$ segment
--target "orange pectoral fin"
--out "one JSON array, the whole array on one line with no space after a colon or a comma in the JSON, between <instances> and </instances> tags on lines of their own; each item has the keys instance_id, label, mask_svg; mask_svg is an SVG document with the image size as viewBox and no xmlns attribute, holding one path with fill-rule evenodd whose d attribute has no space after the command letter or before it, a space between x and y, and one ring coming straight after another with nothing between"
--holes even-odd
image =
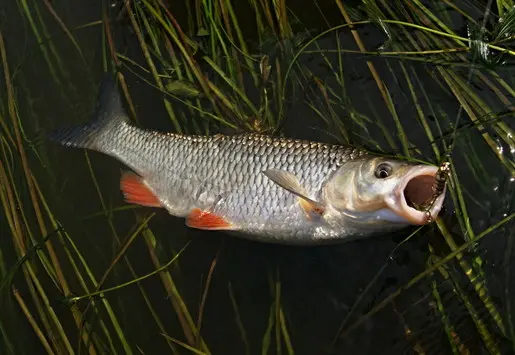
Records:
<instances>
[{"instance_id":1,"label":"orange pectoral fin","mask_svg":"<svg viewBox=\"0 0 515 355\"><path fill-rule=\"evenodd\" d=\"M141 177L131 172L124 172L121 178L120 187L124 195L126 202L139 205L151 207L162 207L160 201L155 195L149 188Z\"/></svg>"},{"instance_id":2,"label":"orange pectoral fin","mask_svg":"<svg viewBox=\"0 0 515 355\"><path fill-rule=\"evenodd\" d=\"M322 206L318 204L313 203L302 198L299 198L299 201L300 205L304 211L309 220L313 220L314 216L316 218L320 218L323 214L325 212L325 208Z\"/></svg>"},{"instance_id":3,"label":"orange pectoral fin","mask_svg":"<svg viewBox=\"0 0 515 355\"><path fill-rule=\"evenodd\" d=\"M186 226L193 228L207 230L227 230L234 229L232 224L222 217L207 211L204 211L198 208L194 208L186 218Z\"/></svg>"}]
</instances>

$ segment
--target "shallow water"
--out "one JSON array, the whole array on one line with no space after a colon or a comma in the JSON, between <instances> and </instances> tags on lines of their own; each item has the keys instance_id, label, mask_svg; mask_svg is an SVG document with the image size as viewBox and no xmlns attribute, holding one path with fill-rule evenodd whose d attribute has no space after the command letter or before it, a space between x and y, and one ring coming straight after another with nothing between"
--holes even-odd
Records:
<instances>
[{"instance_id":1,"label":"shallow water","mask_svg":"<svg viewBox=\"0 0 515 355\"><path fill-rule=\"evenodd\" d=\"M502 335L457 262L449 262L450 279L437 272L406 289L379 311L351 330L353 324L426 268L430 257L429 241L439 256L449 254L449 248L435 224L429 226L404 243L411 230L391 235L332 246L302 248L263 244L234 238L221 232L204 232L188 229L182 220L168 216L164 210L139 209L116 212L111 219L121 241L133 231L138 218L156 212L149 225L155 235L159 257L164 262L191 240L172 273L175 283L195 320L211 265L216 262L204 308L201 333L213 354L259 354L270 320L275 314L274 302L278 295L293 348L297 354L446 354L452 352L431 288L437 284L446 311L462 343L475 355L487 352L463 299L455 295L456 285L461 288L494 338L504 355L515 349L509 339L508 302L512 298L514 284L508 273L514 265L512 223L500 228L483 239L464 255L470 263L480 257L489 295L505 321L508 333ZM52 129L87 120L94 105L97 84L101 78L102 38L99 25L73 32L84 56L85 64L45 9L41 11L62 62L55 68L67 72L68 81L59 84L54 81L28 23L21 20L17 5L12 1L6 9L2 28L17 94L19 114L25 134L33 142L41 162L29 147L30 161L52 210L83 254L94 274L100 279L120 249L105 216L91 216L103 210L83 151L63 148L44 141L45 134ZM400 147L394 124L367 66L366 58L373 62L388 88L404 130L426 159L434 159L425 134L417 120L417 111L402 71L405 67L414 83L419 79L425 92L419 91L423 112L431 112L430 104L441 109L434 116L455 119L460 105L448 88L433 78L437 68L431 64L347 54L342 56L348 105L340 108L336 115L348 118L349 112L384 121ZM462 130L453 157L467 204L471 228L478 233L514 212L515 190L513 180L486 146L475 129ZM135 353L139 347L146 354L169 353L170 349L155 322L138 287L133 284L107 295ZM341 142L334 127L328 126L305 104L304 97L313 94L296 87L296 98L289 103L283 132L285 136L331 142ZM162 104L162 97L129 72L125 72L141 126L166 131L174 130ZM118 190L121 164L101 154L89 153L89 158L104 200L112 207L123 206L123 200ZM170 301L158 275L140 282L170 337L186 341ZM66 3L52 2L56 11L70 28L101 19L101 6L80 2ZM156 270L143 239L140 235L131 245L126 254L138 276ZM116 46L121 53L143 64L134 33L125 24L116 26ZM336 79L319 54L305 55L301 61L329 87L337 87ZM297 2L292 7L304 26L316 33L328 27L321 18L307 15L317 9ZM39 353L44 351L20 312L15 323L25 341L19 348L28 353ZM375 148L363 136L367 134L387 151L387 141L377 126L369 125L367 133L356 126L352 127L353 142ZM463 236L449 196L442 219L459 245L467 236ZM480 98L498 113L508 109L484 83L475 82ZM103 287L115 286L133 278L124 261L119 261ZM0 245L8 266L17 260L8 241L10 232L1 213L2 235ZM76 345L76 329L59 301L60 295L54 289L49 294ZM363 37L368 48L376 48L386 40L374 26L364 26ZM472 156L471 146L486 171L476 178L465 161ZM242 5L240 15L249 19L241 30L249 32L249 45L255 44L250 23L253 16ZM357 49L350 33L343 31L338 35L342 47ZM325 4L328 21L337 25L341 20L333 5ZM83 291L70 269L66 268L72 292L81 295ZM317 42L323 48L337 48L333 33ZM456 30L463 35L465 21L452 12ZM270 354L276 353L276 330L272 328ZM499 70L498 74L511 84L513 80L512 72ZM186 13L173 7L174 14L184 24ZM348 315L343 337L337 337L339 327ZM22 292L26 292L20 272L15 280ZM238 321L245 330L248 348L243 341ZM338 63L335 53L326 55L330 63ZM238 305L239 320L231 300L231 292ZM508 147L504 147L506 156L513 159ZM466 76L468 67L456 71ZM78 306L84 310L88 303L81 301ZM261 48L270 55L274 48ZM462 111L462 121L467 122L468 116ZM45 278L44 282L51 291L51 283ZM283 344L282 353L289 353Z\"/></svg>"}]
</instances>

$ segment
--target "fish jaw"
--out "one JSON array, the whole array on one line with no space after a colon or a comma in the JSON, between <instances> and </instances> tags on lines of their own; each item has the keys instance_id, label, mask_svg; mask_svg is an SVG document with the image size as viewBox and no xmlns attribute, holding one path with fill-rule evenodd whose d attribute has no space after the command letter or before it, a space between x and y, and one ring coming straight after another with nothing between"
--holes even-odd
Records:
<instances>
[{"instance_id":1,"label":"fish jaw","mask_svg":"<svg viewBox=\"0 0 515 355\"><path fill-rule=\"evenodd\" d=\"M440 195L438 195L428 210L419 210L409 205L408 201L413 202L416 201L422 203L433 196L433 191L432 187L434 183L436 175L438 171L438 167L432 166L422 166L418 165L411 168L404 177L393 190L392 193L387 196L385 200L387 207L409 224L416 225L424 225L434 220L441 210L445 198L446 190L446 185Z\"/></svg>"}]
</instances>

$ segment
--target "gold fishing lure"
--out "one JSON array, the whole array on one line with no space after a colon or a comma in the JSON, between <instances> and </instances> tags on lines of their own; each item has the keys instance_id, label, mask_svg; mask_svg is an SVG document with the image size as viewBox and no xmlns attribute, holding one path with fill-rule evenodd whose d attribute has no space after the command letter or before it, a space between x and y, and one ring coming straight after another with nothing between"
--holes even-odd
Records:
<instances>
[{"instance_id":1,"label":"gold fishing lure","mask_svg":"<svg viewBox=\"0 0 515 355\"><path fill-rule=\"evenodd\" d=\"M432 222L433 218L430 212L429 213L430 209L438 197L443 193L448 179L450 174L450 162L444 161L439 167L437 172L435 178L432 188L433 193L431 198L423 204L423 209L427 212L428 223Z\"/></svg>"},{"instance_id":2,"label":"gold fishing lure","mask_svg":"<svg viewBox=\"0 0 515 355\"><path fill-rule=\"evenodd\" d=\"M443 193L446 183L449 177L450 171L450 163L446 161L444 161L440 166L435 176L435 180L433 185L432 187L433 193L432 200L436 199L439 195Z\"/></svg>"}]
</instances>

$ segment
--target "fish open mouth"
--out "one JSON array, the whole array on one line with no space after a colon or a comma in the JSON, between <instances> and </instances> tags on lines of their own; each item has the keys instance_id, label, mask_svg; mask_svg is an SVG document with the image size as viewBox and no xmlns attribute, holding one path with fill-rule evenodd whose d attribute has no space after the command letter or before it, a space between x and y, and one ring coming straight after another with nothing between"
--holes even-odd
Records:
<instances>
[{"instance_id":1,"label":"fish open mouth","mask_svg":"<svg viewBox=\"0 0 515 355\"><path fill-rule=\"evenodd\" d=\"M394 198L387 201L388 207L411 224L418 225L422 225L428 223L437 216L441 209L445 198L446 186L439 195L435 195L433 187L435 185L435 181L438 168L433 166L415 166L410 169L394 191Z\"/></svg>"},{"instance_id":2,"label":"fish open mouth","mask_svg":"<svg viewBox=\"0 0 515 355\"><path fill-rule=\"evenodd\" d=\"M433 190L432 188L435 181L435 177L430 175L421 175L415 177L408 181L404 190L404 197L408 205L409 206L420 210L421 208L431 202L433 195Z\"/></svg>"}]
</instances>

